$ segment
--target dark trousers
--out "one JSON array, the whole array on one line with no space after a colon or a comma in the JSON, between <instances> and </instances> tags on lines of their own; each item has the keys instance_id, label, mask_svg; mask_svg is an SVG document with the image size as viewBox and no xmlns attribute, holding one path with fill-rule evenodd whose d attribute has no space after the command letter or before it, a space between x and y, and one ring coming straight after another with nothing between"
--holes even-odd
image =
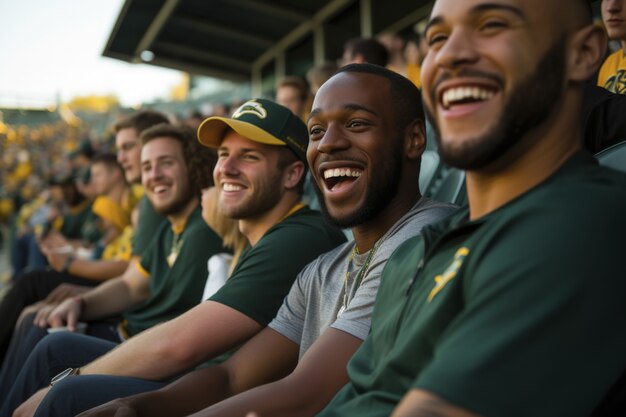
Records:
<instances>
[{"instance_id":1,"label":"dark trousers","mask_svg":"<svg viewBox=\"0 0 626 417\"><path fill-rule=\"evenodd\" d=\"M40 342L29 357L24 367L14 381L12 389L3 403L0 413L0 417L9 417L15 408L37 391L48 385L51 378L65 369L83 366L114 348L116 343L88 336L70 333L52 334ZM72 377L60 382L53 387L40 405L35 416L71 416L114 399L161 388L165 383L147 381L138 379L101 375L83 375L76 377Z\"/></svg>"},{"instance_id":2,"label":"dark trousers","mask_svg":"<svg viewBox=\"0 0 626 417\"><path fill-rule=\"evenodd\" d=\"M48 265L46 257L44 256L39 248L35 235L31 233L28 233L20 237L17 237L13 243L11 254L11 262L13 269L13 275L14 279L19 276L22 272L35 269L40 269Z\"/></svg>"},{"instance_id":3,"label":"dark trousers","mask_svg":"<svg viewBox=\"0 0 626 417\"><path fill-rule=\"evenodd\" d=\"M79 285L96 286L100 282L84 279L79 277L50 270L42 269L23 274L20 278L16 280L0 303L0 365L3 364L6 353L18 318L23 308L44 299L58 286L63 283L67 283Z\"/></svg>"},{"instance_id":4,"label":"dark trousers","mask_svg":"<svg viewBox=\"0 0 626 417\"><path fill-rule=\"evenodd\" d=\"M17 383L19 376L22 371L30 372L28 368L36 347L41 339L45 340L57 334L49 335L46 329L42 329L32 324L32 315L25 318L16 331L12 339L4 362L0 374L0 401L3 405L4 411L4 404L9 402L10 392L17 387ZM101 339L105 341L113 342L113 346L120 342L115 325L110 323L89 323L87 330L87 334L97 340ZM67 352L69 358L78 357L82 354L80 346L76 346ZM60 336L72 336L69 334L58 334ZM44 342L44 349L48 344ZM79 364L84 365L87 361ZM19 405L22 401L17 400ZM44 370L40 366L39 370Z\"/></svg>"},{"instance_id":5,"label":"dark trousers","mask_svg":"<svg viewBox=\"0 0 626 417\"><path fill-rule=\"evenodd\" d=\"M33 417L60 417L73 416L114 399L159 389L163 387L165 383L149 381L140 379L103 375L86 375L76 378L70 378L56 384L41 403Z\"/></svg>"}]
</instances>

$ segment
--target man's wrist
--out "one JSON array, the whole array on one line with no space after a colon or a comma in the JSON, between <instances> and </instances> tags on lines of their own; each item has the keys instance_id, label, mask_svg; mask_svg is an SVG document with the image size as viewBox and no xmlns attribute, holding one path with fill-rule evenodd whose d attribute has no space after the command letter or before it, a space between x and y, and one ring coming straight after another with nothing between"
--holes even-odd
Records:
<instances>
[{"instance_id":1,"label":"man's wrist","mask_svg":"<svg viewBox=\"0 0 626 417\"><path fill-rule=\"evenodd\" d=\"M79 317L81 316L84 310L85 302L83 298L79 295L78 295L71 298L74 303L78 305L79 309Z\"/></svg>"},{"instance_id":2,"label":"man's wrist","mask_svg":"<svg viewBox=\"0 0 626 417\"><path fill-rule=\"evenodd\" d=\"M61 272L66 273L68 273L72 263L73 263L75 259L76 259L74 255L68 255L65 260L62 267Z\"/></svg>"}]
</instances>

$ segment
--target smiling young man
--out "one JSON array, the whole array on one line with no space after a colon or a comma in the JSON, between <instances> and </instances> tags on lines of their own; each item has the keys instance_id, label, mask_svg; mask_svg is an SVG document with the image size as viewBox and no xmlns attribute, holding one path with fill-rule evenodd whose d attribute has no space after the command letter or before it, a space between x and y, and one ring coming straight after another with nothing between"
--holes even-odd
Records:
<instances>
[{"instance_id":1,"label":"smiling young man","mask_svg":"<svg viewBox=\"0 0 626 417\"><path fill-rule=\"evenodd\" d=\"M80 417L113 415L115 411L133 409L137 416L183 416L226 398L233 397L198 413L203 416L242 416L251 408L266 416L311 416L320 410L347 380L346 363L367 335L375 297L384 265L395 248L408 238L418 234L423 226L446 216L454 210L451 206L420 197L417 181L421 156L425 145L423 113L419 91L409 80L380 66L363 64L344 67L318 90L308 123L309 131L308 162L317 186L325 217L338 226L351 228L355 239L318 258L302 271L275 319L228 360L219 365L189 374L160 391L119 400L85 413Z\"/></svg>"},{"instance_id":2,"label":"smiling young man","mask_svg":"<svg viewBox=\"0 0 626 417\"><path fill-rule=\"evenodd\" d=\"M106 260L70 259L68 254L48 254L49 262L56 270L38 270L23 275L11 288L0 304L0 315L3 319L0 325L0 362L2 362L12 336L17 321L24 308L42 300L59 302L68 297L76 295L80 292L74 285L94 285L99 281L117 277L123 273L128 266L128 262L120 262L116 260ZM118 161L123 169L126 180L132 187L129 196L123 199L122 204L130 213L133 209L133 205L143 192L141 188L141 161L140 157L141 143L139 136L142 131L152 126L167 122L167 118L156 111L143 110L120 121L115 125L117 154ZM139 257L152 238L154 233L166 219L155 211L145 194L137 204L139 208L139 222L133 234L132 256ZM7 389L2 383L3 379L0 375L0 398ZM19 371L18 365L15 371L10 371L12 375ZM27 355L29 351L24 349L23 354ZM17 365L21 364L24 360L19 360Z\"/></svg>"},{"instance_id":3,"label":"smiling young man","mask_svg":"<svg viewBox=\"0 0 626 417\"><path fill-rule=\"evenodd\" d=\"M206 263L211 256L223 251L221 240L202 220L199 200L201 187L211 185L211 167L215 159L214 154L195 144L193 130L162 124L146 130L142 133L141 168L142 182L151 203L156 211L167 217L168 223L153 232L153 242L123 274L79 296L67 299L52 312L46 321L53 327L65 326L74 331L78 319L87 322L87 336L60 334L46 336L40 346L70 337L70 341L63 344L63 353L74 365L75 361L84 362L91 350L85 346L97 345L100 353L111 349L128 337L133 336L159 323L180 315L198 303L206 280ZM3 385L12 389L4 399L0 415L6 415L39 385L41 371L59 373L58 362L53 363L50 370L39 368L29 369L30 356L24 366L17 366L17 374L3 373ZM25 341L29 343L46 335L46 330L34 327ZM24 384L20 382L31 371L35 378ZM116 326L110 319L120 315L124 320ZM19 358L6 358L15 363ZM33 348L24 346L27 353Z\"/></svg>"},{"instance_id":4,"label":"smiling young man","mask_svg":"<svg viewBox=\"0 0 626 417\"><path fill-rule=\"evenodd\" d=\"M115 141L118 161L124 170L126 179L129 184L141 185L141 150L142 146L140 136L144 130L162 123L168 123L167 119L163 114L149 110L145 110L133 114L129 117L118 122L114 128L116 133ZM164 217L155 211L147 196L144 196L139 203L139 217L138 224L133 237L133 252L134 256L140 256L143 251L151 242L153 233L165 221Z\"/></svg>"},{"instance_id":5,"label":"smiling young man","mask_svg":"<svg viewBox=\"0 0 626 417\"><path fill-rule=\"evenodd\" d=\"M226 284L206 301L179 317L147 331L87 365L82 366L107 351L102 349L88 359L71 357L64 354L64 343L39 345L31 356L30 368L44 370L43 375L33 379L29 389L21 388L20 397L24 399L33 392L33 387L65 368L81 366L80 375L75 378L68 377L54 385L39 407L37 415L71 415L118 397L156 389L164 385L166 380L179 375L206 361L235 348L261 330L275 315L299 271L320 254L332 249L346 240L341 231L325 224L319 212L311 210L300 203L302 181L305 173L305 151L308 138L304 123L284 107L263 99L245 102L230 118L214 117L204 121L198 132L199 140L209 147L219 147L217 163L214 170L214 181L219 190L219 209L229 217L238 219L240 229L251 245L242 255ZM19 416L31 415L48 389L39 391L15 413ZM197 263L206 269L206 261L199 258Z\"/></svg>"},{"instance_id":6,"label":"smiling young man","mask_svg":"<svg viewBox=\"0 0 626 417\"><path fill-rule=\"evenodd\" d=\"M447 163L466 170L469 209L422 231L422 237L407 240L390 258L383 273L369 336L348 364L349 381L319 416L439 416L454 417L487 416L589 416L626 367L626 340L624 329L626 283L623 266L623 240L626 233L626 175L599 166L583 149L579 120L583 84L591 77L601 61L606 41L602 30L593 25L588 2L583 0L436 0L425 35L431 47L424 62L422 76L425 106L437 133L440 152Z\"/></svg>"},{"instance_id":7,"label":"smiling young man","mask_svg":"<svg viewBox=\"0 0 626 417\"><path fill-rule=\"evenodd\" d=\"M609 38L620 42L620 48L608 57L602 66L598 78L598 86L604 87L611 92L619 94L626 94L626 0L602 0L601 8L603 21Z\"/></svg>"}]
</instances>

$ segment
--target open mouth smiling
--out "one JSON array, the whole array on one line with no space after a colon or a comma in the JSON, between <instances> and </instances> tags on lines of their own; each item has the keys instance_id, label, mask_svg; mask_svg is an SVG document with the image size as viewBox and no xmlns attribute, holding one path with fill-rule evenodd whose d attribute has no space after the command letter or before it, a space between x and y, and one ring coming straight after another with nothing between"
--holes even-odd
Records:
<instances>
[{"instance_id":1,"label":"open mouth smiling","mask_svg":"<svg viewBox=\"0 0 626 417\"><path fill-rule=\"evenodd\" d=\"M479 86L460 86L458 87L452 87L443 90L440 95L440 102L444 109L449 109L454 106L475 103L489 100L496 95L496 89Z\"/></svg>"},{"instance_id":2,"label":"open mouth smiling","mask_svg":"<svg viewBox=\"0 0 626 417\"><path fill-rule=\"evenodd\" d=\"M332 191L339 184L347 182L353 182L361 176L363 171L362 169L345 167L339 168L334 168L323 170L322 174L323 176L325 185L327 189Z\"/></svg>"},{"instance_id":3,"label":"open mouth smiling","mask_svg":"<svg viewBox=\"0 0 626 417\"><path fill-rule=\"evenodd\" d=\"M169 188L169 187L164 185L161 185L153 187L153 193L158 194L162 194L166 192Z\"/></svg>"},{"instance_id":4,"label":"open mouth smiling","mask_svg":"<svg viewBox=\"0 0 626 417\"><path fill-rule=\"evenodd\" d=\"M238 191L243 190L244 187L238 184L228 183L224 183L222 187L224 191L230 192L234 192Z\"/></svg>"}]
</instances>

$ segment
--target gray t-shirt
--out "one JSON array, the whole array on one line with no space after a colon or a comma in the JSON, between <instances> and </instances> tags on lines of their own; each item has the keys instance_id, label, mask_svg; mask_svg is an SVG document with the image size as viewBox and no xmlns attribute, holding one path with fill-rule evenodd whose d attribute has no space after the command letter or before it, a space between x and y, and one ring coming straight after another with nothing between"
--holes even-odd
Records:
<instances>
[{"instance_id":1,"label":"gray t-shirt","mask_svg":"<svg viewBox=\"0 0 626 417\"><path fill-rule=\"evenodd\" d=\"M355 245L354 241L348 242L320 256L304 268L299 274L277 315L268 326L299 345L301 358L308 349L329 326L364 340L369 332L372 309L385 263L396 248L407 239L420 233L422 227L440 220L455 211L455 206L423 198L389 229L374 246L370 262L366 265L370 252L361 254L353 253ZM346 288L347 292L345 309L339 314L343 307ZM356 278L362 274L359 285ZM363 266L367 269L361 272Z\"/></svg>"}]
</instances>

